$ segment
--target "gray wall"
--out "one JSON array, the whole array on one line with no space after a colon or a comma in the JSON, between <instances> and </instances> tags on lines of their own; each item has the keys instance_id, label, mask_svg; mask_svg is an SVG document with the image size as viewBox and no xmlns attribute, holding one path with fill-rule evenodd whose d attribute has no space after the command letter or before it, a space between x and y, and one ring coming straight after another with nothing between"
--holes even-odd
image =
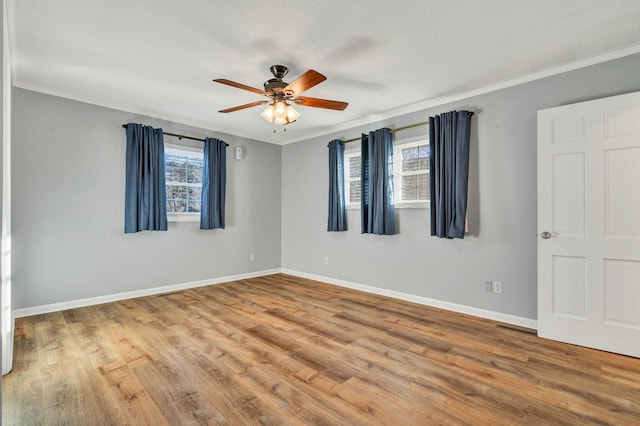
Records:
<instances>
[{"instance_id":1,"label":"gray wall","mask_svg":"<svg viewBox=\"0 0 640 426\"><path fill-rule=\"evenodd\" d=\"M640 90L640 55L636 55L334 134L281 147L19 89L13 92L13 279L14 309L228 276L279 267L529 318L536 318L536 111L544 108ZM427 120L427 116L454 109L473 109L469 207L470 236L461 241L429 238L428 209L398 209L399 234L394 236L360 235L359 211L348 210L349 232L326 233L327 171L326 143L333 138L350 139L362 132L385 126L395 128ZM121 123L140 122L183 134L220 137L233 146L244 145L247 157L239 163L229 158L227 230L200 231L196 223L172 223L167 233L151 232L123 235L124 161L125 138ZM485 279L504 281L503 295L483 292ZM398 141L427 131L423 127L395 134ZM256 253L256 262L248 261L251 252ZM322 265L324 256L329 257L329 266Z\"/></svg>"},{"instance_id":2,"label":"gray wall","mask_svg":"<svg viewBox=\"0 0 640 426\"><path fill-rule=\"evenodd\" d=\"M280 267L281 257L281 175L281 147L265 143L172 123L15 88L13 92L13 302L16 309L246 273ZM170 223L168 232L144 232L124 235L123 230L125 150L125 133L121 124L135 122L161 127L166 131L198 137L211 136L220 138L228 142L227 221L225 230L201 231L198 223ZM238 145L245 146L246 156L240 163L233 159L233 148ZM180 143L176 138L165 137L165 142ZM255 262L249 260L249 253L255 253Z\"/></svg>"},{"instance_id":3,"label":"gray wall","mask_svg":"<svg viewBox=\"0 0 640 426\"><path fill-rule=\"evenodd\" d=\"M640 54L505 89L435 108L283 147L282 156L282 267L289 269L533 319L536 318L537 291L536 238L536 114L539 109L640 90ZM360 235L359 210L348 210L349 231L340 233L326 233L327 201L327 143L333 138L350 139L363 132L383 127L395 128L427 120L428 116L453 109L468 109L476 112L472 122L469 206L468 215L471 235L463 240L441 240L429 237L428 209L397 209L398 235L392 236ZM496 294L484 292L484 280L503 280L504 294ZM396 133L397 140L428 132L425 128ZM324 256L329 257L329 266L322 265Z\"/></svg>"}]
</instances>

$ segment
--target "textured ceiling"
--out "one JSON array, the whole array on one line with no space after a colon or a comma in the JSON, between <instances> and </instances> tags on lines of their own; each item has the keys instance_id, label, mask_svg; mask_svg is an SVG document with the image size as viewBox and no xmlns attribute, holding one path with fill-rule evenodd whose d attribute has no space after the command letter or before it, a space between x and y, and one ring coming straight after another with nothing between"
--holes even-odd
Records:
<instances>
[{"instance_id":1,"label":"textured ceiling","mask_svg":"<svg viewBox=\"0 0 640 426\"><path fill-rule=\"evenodd\" d=\"M640 0L437 0L369 1L285 0L256 1L89 0L7 0L14 86L282 145L419 109L447 100L518 81L640 51ZM222 115L217 110L264 99L249 92L210 82L215 78L225 78L258 88L270 77L269 66L282 63L290 68L287 82L312 68L326 75L328 80L305 92L306 96L350 102L345 112L299 107L301 118L286 129L260 119L261 106Z\"/></svg>"}]
</instances>

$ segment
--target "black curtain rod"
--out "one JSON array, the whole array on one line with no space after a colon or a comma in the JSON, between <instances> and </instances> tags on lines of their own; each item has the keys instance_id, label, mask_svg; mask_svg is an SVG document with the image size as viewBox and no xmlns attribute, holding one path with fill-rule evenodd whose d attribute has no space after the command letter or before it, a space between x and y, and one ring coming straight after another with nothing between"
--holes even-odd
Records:
<instances>
[{"instance_id":1,"label":"black curtain rod","mask_svg":"<svg viewBox=\"0 0 640 426\"><path fill-rule=\"evenodd\" d=\"M392 134L401 131L413 128L422 126L429 125L429 121L425 121L427 122L422 122L411 125L406 126L395 129L391 129L390 132ZM356 141L360 141L362 137L356 137L358 138L353 138L342 142L340 143L344 144ZM474 115L476 113L472 112L468 113L470 117Z\"/></svg>"},{"instance_id":2,"label":"black curtain rod","mask_svg":"<svg viewBox=\"0 0 640 426\"><path fill-rule=\"evenodd\" d=\"M176 137L179 139L186 139L204 142L206 140L204 139L198 138L182 135L166 132L163 129L163 134L166 135ZM126 129L127 125L128 124L123 124L122 127ZM229 143L225 143L226 146L229 146Z\"/></svg>"}]
</instances>

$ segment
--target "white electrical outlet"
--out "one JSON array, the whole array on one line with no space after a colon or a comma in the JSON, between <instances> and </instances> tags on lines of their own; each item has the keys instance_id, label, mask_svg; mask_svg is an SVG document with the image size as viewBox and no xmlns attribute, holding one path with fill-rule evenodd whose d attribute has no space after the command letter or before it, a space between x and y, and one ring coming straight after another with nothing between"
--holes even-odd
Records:
<instances>
[{"instance_id":1,"label":"white electrical outlet","mask_svg":"<svg viewBox=\"0 0 640 426\"><path fill-rule=\"evenodd\" d=\"M250 261L255 261L255 255L256 254L252 253L250 255Z\"/></svg>"},{"instance_id":2,"label":"white electrical outlet","mask_svg":"<svg viewBox=\"0 0 640 426\"><path fill-rule=\"evenodd\" d=\"M328 265L329 263L329 259L328 257L324 257L323 261L324 265Z\"/></svg>"},{"instance_id":3,"label":"white electrical outlet","mask_svg":"<svg viewBox=\"0 0 640 426\"><path fill-rule=\"evenodd\" d=\"M502 281L494 281L493 284L493 292L496 293L503 293L503 285Z\"/></svg>"}]
</instances>

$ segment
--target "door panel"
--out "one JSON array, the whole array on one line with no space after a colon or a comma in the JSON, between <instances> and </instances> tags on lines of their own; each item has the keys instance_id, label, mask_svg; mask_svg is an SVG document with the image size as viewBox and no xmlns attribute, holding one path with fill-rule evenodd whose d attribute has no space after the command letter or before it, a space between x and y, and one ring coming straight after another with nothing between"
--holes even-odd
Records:
<instances>
[{"instance_id":1,"label":"door panel","mask_svg":"<svg viewBox=\"0 0 640 426\"><path fill-rule=\"evenodd\" d=\"M640 357L640 92L538 111L538 334L542 337L633 356Z\"/></svg>"},{"instance_id":2,"label":"door panel","mask_svg":"<svg viewBox=\"0 0 640 426\"><path fill-rule=\"evenodd\" d=\"M640 191L632 190L640 186L640 170L637 166L640 162L640 148L628 148L624 149L608 150L604 153L605 159L604 170L605 188L605 237L610 238L640 238Z\"/></svg>"},{"instance_id":3,"label":"door panel","mask_svg":"<svg viewBox=\"0 0 640 426\"><path fill-rule=\"evenodd\" d=\"M562 315L579 319L585 319L586 309L586 259L580 257L558 256L553 256L553 313L556 315Z\"/></svg>"},{"instance_id":4,"label":"door panel","mask_svg":"<svg viewBox=\"0 0 640 426\"><path fill-rule=\"evenodd\" d=\"M605 301L605 323L616 326L625 326L640 329L640 291L640 262L636 261L632 261L609 259L605 259L604 275Z\"/></svg>"},{"instance_id":5,"label":"door panel","mask_svg":"<svg viewBox=\"0 0 640 426\"><path fill-rule=\"evenodd\" d=\"M585 204L585 192L586 188L585 177L585 153L567 153L552 156L552 178L553 198L552 202L553 214L553 221L552 230L555 235L565 235L584 236L586 219Z\"/></svg>"}]
</instances>

